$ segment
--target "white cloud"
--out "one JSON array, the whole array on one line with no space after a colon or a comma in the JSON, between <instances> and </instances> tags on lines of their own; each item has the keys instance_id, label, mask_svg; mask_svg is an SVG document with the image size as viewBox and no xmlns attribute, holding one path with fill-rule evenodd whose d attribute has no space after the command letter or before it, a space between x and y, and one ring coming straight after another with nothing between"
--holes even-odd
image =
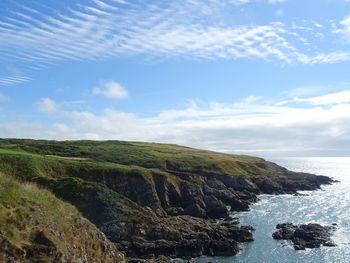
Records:
<instances>
[{"instance_id":1,"label":"white cloud","mask_svg":"<svg viewBox=\"0 0 350 263\"><path fill-rule=\"evenodd\" d=\"M304 98L291 104L276 105L263 99L252 96L232 104L225 104L214 102L206 104L193 102L186 108L178 110L164 110L156 115L148 117L141 117L137 114L118 111L114 109L105 109L103 113L97 114L87 111L61 111L60 115L65 120L47 127L40 124L16 123L0 123L0 136L5 137L12 136L57 139L112 139L146 141L183 144L189 146L227 152L266 155L341 155L350 154L350 103L348 91L336 93Z\"/></svg>"},{"instance_id":2,"label":"white cloud","mask_svg":"<svg viewBox=\"0 0 350 263\"><path fill-rule=\"evenodd\" d=\"M69 117L73 122L73 126L84 134L94 134L97 139L114 139L148 141L175 143L196 147L229 152L264 154L288 154L292 155L313 154L339 154L343 151L349 153L350 125L350 104L340 104L325 108L318 107L306 108L300 107L273 106L255 102L250 103L241 102L230 105L211 104L206 108L191 107L181 110L167 110L154 117L142 118L136 115L108 109L101 115L96 115L90 112L79 112L69 113Z\"/></svg>"},{"instance_id":3,"label":"white cloud","mask_svg":"<svg viewBox=\"0 0 350 263\"><path fill-rule=\"evenodd\" d=\"M114 81L110 81L110 82L105 83L102 87L93 89L92 92L93 95L101 95L108 98L112 99L116 99L119 100L128 98L128 93L126 89L118 83Z\"/></svg>"},{"instance_id":4,"label":"white cloud","mask_svg":"<svg viewBox=\"0 0 350 263\"><path fill-rule=\"evenodd\" d=\"M294 49L283 36L284 29L282 24L270 24L259 26L219 26L202 24L192 18L188 21L187 17L179 17L172 15L178 13L179 6L170 5L167 10L153 5L151 9L144 6L145 10L134 10L120 14L111 13L106 15L96 14L97 7L93 9L94 13L89 12L75 11L69 16L58 18L45 17L40 23L43 29L27 22L28 26L23 28L17 26L13 29L2 28L0 23L0 38L6 40L4 44L13 46L12 53L19 50L20 54L11 54L20 59L33 60L42 64L52 61L67 60L99 59L112 56L144 54L164 57L173 56L185 56L205 58L233 58L252 57L264 59L275 58L286 61L292 59L288 57L293 55ZM186 15L193 15L197 10L192 13L188 10L180 10ZM23 22L23 17L15 19L17 23ZM26 46L26 52L22 52L22 46ZM195 9L203 9L203 4ZM159 11L158 18L153 16ZM99 21L97 26L95 21Z\"/></svg>"},{"instance_id":5,"label":"white cloud","mask_svg":"<svg viewBox=\"0 0 350 263\"><path fill-rule=\"evenodd\" d=\"M300 32L310 32L309 28L302 27L294 28L281 23L235 25L231 23L224 23L222 14L229 4L234 5L255 2L246 0L204 0L160 1L151 5L141 2L133 3L118 1L93 0L84 6L71 5L62 15L55 12L42 13L38 10L24 6L8 17L1 17L0 22L0 55L23 62L29 69L44 67L58 61L67 60L96 60L120 56L147 55L164 58L171 57L185 57L207 59L229 59L252 58L268 60L278 60L284 63L333 63L350 60L349 52L340 50L332 52L321 51L306 53L305 45L295 45L302 39L304 44L311 42L310 35L301 37ZM24 80L0 79L0 85L15 83L17 81L28 81ZM316 33L323 29L318 26L312 25ZM272 4L282 0L265 0ZM122 4L126 8L119 8ZM348 24L345 19L343 25Z\"/></svg>"},{"instance_id":6,"label":"white cloud","mask_svg":"<svg viewBox=\"0 0 350 263\"><path fill-rule=\"evenodd\" d=\"M342 91L325 95L308 98L301 99L297 99L297 101L310 103L314 105L324 105L339 104L350 103L350 90L345 90L347 91Z\"/></svg>"},{"instance_id":7,"label":"white cloud","mask_svg":"<svg viewBox=\"0 0 350 263\"><path fill-rule=\"evenodd\" d=\"M36 139L49 138L59 140L73 139L77 140L82 139L93 139L93 137L86 134L77 133L76 131L65 124L58 123L48 126L43 125L39 123L30 122L0 122L0 133L3 138L23 138Z\"/></svg>"},{"instance_id":8,"label":"white cloud","mask_svg":"<svg viewBox=\"0 0 350 263\"><path fill-rule=\"evenodd\" d=\"M340 23L344 28L343 27L344 32L349 33L350 33L350 16L347 17L340 22Z\"/></svg>"},{"instance_id":9,"label":"white cloud","mask_svg":"<svg viewBox=\"0 0 350 263\"><path fill-rule=\"evenodd\" d=\"M25 83L30 81L33 80L29 77L17 75L12 75L10 76L4 76L0 77L0 87L3 86L11 86ZM1 43L0 45L1 47Z\"/></svg>"},{"instance_id":10,"label":"white cloud","mask_svg":"<svg viewBox=\"0 0 350 263\"><path fill-rule=\"evenodd\" d=\"M57 111L58 110L58 106L56 102L53 100L49 98L42 98L37 104L37 108L40 112L45 113L53 113Z\"/></svg>"},{"instance_id":11,"label":"white cloud","mask_svg":"<svg viewBox=\"0 0 350 263\"><path fill-rule=\"evenodd\" d=\"M322 53L312 56L304 56L300 57L300 61L303 63L308 64L332 64L341 62L350 61L350 52L339 51L335 51L335 52L326 53Z\"/></svg>"}]
</instances>

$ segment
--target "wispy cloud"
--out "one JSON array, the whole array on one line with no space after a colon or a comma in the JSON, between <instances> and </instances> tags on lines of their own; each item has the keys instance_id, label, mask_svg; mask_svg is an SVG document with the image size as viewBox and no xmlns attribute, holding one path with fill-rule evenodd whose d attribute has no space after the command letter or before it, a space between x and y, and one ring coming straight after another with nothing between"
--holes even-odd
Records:
<instances>
[{"instance_id":1,"label":"wispy cloud","mask_svg":"<svg viewBox=\"0 0 350 263\"><path fill-rule=\"evenodd\" d=\"M206 58L227 58L256 57L264 59L276 57L282 60L289 60L288 55L295 51L282 36L285 30L282 24L271 24L259 26L238 26L234 27L205 24L201 21L202 17L198 15L193 18L193 11L205 12L206 7L209 11L211 7L210 2L200 5L185 1L180 4L170 4L143 6L132 5L126 10L113 6L108 5L101 1L94 1L95 6L91 4L80 9L73 9L67 15L49 16L43 15L39 18L35 18L25 11L17 12L14 17L7 17L0 25L1 50L9 52L18 59L32 61L45 64L56 60L69 59L92 59L129 54L129 55L142 54L168 56L192 56Z\"/></svg>"},{"instance_id":2,"label":"wispy cloud","mask_svg":"<svg viewBox=\"0 0 350 263\"><path fill-rule=\"evenodd\" d=\"M350 34L350 15L348 16L341 21L340 22L340 26L341 24L342 28L336 29L339 33Z\"/></svg>"},{"instance_id":3,"label":"wispy cloud","mask_svg":"<svg viewBox=\"0 0 350 263\"><path fill-rule=\"evenodd\" d=\"M106 98L115 99L119 100L128 98L128 93L126 89L121 85L118 83L114 81L108 81L110 82L106 82L102 87L95 88L92 90L92 94L96 96L98 95L106 97Z\"/></svg>"},{"instance_id":4,"label":"wispy cloud","mask_svg":"<svg viewBox=\"0 0 350 263\"><path fill-rule=\"evenodd\" d=\"M324 64L336 63L350 60L350 50L343 47L330 49L323 46L320 39L327 34L350 35L350 17L338 22L335 29L326 24L310 21L308 25L287 24L279 22L267 22L263 24L234 24L231 19L225 20L225 11L229 8L237 8L241 5L259 3L274 4L284 2L280 0L203 0L158 1L154 2L114 0L88 0L83 5L73 1L59 11L50 7L50 3L26 3L0 18L0 55L4 64L17 60L25 70L37 70L60 61L85 60L92 61L123 56L133 56L142 55L165 59L173 57L203 59L233 59L252 58L271 61L276 60L283 63ZM24 83L32 79L21 76L0 77L0 87Z\"/></svg>"},{"instance_id":5,"label":"wispy cloud","mask_svg":"<svg viewBox=\"0 0 350 263\"><path fill-rule=\"evenodd\" d=\"M342 91L334 93L324 95L320 96L313 97L304 99L296 99L301 102L305 102L310 103L314 105L326 105L339 104L350 103L350 90L345 90L347 91Z\"/></svg>"},{"instance_id":6,"label":"wispy cloud","mask_svg":"<svg viewBox=\"0 0 350 263\"><path fill-rule=\"evenodd\" d=\"M53 100L49 98L43 98L37 103L37 107L38 111L42 112L43 113L53 113L57 111L58 110L58 106L56 102Z\"/></svg>"},{"instance_id":7,"label":"wispy cloud","mask_svg":"<svg viewBox=\"0 0 350 263\"><path fill-rule=\"evenodd\" d=\"M0 87L3 86L3 87L7 86L11 86L21 84L28 82L32 80L30 77L14 75L12 76L6 76L0 77Z\"/></svg>"},{"instance_id":8,"label":"wispy cloud","mask_svg":"<svg viewBox=\"0 0 350 263\"><path fill-rule=\"evenodd\" d=\"M306 54L294 44L302 38L289 27L281 23L269 23L262 25L237 25L229 24L215 18L227 5L247 3L251 1L241 0L230 1L216 0L198 1L194 0L170 1L161 1L151 4L140 2L93 0L82 6L73 4L65 10L64 14L51 11L45 14L28 4L13 11L12 15L0 18L0 54L6 59L16 59L27 63L27 68L36 68L46 66L53 62L64 60L94 60L125 55L135 55L142 54L165 57L179 56L212 59L225 58L223 59L256 58L268 60L275 59L288 63L292 62L311 63L331 63L349 59L349 54L342 52L313 54ZM1 82L12 82L8 78ZM270 3L282 1L269 0Z\"/></svg>"}]
</instances>

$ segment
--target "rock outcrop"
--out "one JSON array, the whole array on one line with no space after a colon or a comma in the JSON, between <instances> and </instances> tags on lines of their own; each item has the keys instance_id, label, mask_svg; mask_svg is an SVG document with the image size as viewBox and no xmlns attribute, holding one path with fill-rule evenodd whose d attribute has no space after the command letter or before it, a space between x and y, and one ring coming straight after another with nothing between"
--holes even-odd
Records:
<instances>
[{"instance_id":1,"label":"rock outcrop","mask_svg":"<svg viewBox=\"0 0 350 263\"><path fill-rule=\"evenodd\" d=\"M153 228L143 228L142 234L138 236L138 240L132 239L128 239L117 246L130 257L135 258L149 257L162 255L166 255L173 258L189 258L198 257L203 255L210 256L231 256L239 253L239 243L249 242L253 241L252 229L248 227L239 227L233 224L220 225L212 221L205 220L188 216L179 216L170 218L163 218L162 221L152 222Z\"/></svg>"},{"instance_id":2,"label":"rock outcrop","mask_svg":"<svg viewBox=\"0 0 350 263\"><path fill-rule=\"evenodd\" d=\"M331 236L334 230L335 230L334 226L323 226L319 224L312 223L308 224L295 225L291 223L283 223L276 226L277 231L273 233L272 237L277 240L292 240L295 250L304 250L307 248L319 248L321 245L326 246L335 246L335 243L331 240Z\"/></svg>"}]
</instances>

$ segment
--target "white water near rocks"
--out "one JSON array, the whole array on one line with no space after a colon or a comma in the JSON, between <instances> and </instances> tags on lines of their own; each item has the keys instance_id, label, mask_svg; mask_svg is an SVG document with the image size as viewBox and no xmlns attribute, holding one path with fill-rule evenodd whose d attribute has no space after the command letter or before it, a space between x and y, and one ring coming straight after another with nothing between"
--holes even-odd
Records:
<instances>
[{"instance_id":1,"label":"white water near rocks","mask_svg":"<svg viewBox=\"0 0 350 263\"><path fill-rule=\"evenodd\" d=\"M198 263L214 262L227 263L315 263L323 262L332 263L350 263L350 158L323 158L286 158L272 159L270 160L289 169L295 171L305 172L329 176L341 182L328 186L323 186L321 190L302 192L308 196L300 196L286 195L276 196L266 195L260 196L260 201L250 207L252 211L234 214L239 217L243 225L251 225L256 228L254 235L255 241L245 246L238 256L233 257L221 258L207 258L203 257L192 261ZM338 247L322 247L318 249L308 249L305 251L294 251L293 247L287 242L274 241L271 236L277 223L291 222L296 224L314 222L327 225L334 223L338 224L338 229L334 234L333 239Z\"/></svg>"}]
</instances>

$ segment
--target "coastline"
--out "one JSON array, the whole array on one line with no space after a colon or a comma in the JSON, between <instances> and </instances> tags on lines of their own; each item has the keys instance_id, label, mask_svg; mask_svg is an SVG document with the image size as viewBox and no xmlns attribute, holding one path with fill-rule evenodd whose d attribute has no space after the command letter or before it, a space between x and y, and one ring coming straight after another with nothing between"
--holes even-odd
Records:
<instances>
[{"instance_id":1,"label":"coastline","mask_svg":"<svg viewBox=\"0 0 350 263\"><path fill-rule=\"evenodd\" d=\"M202 256L232 256L239 252L240 244L253 241L252 227L241 227L236 224L217 225L215 219L228 217L227 205L236 212L249 210L249 206L256 202L258 194L294 194L299 190L317 190L324 184L329 184L334 181L329 177L310 174L293 172L275 164L256 157L231 155L199 150L173 145L119 142L74 141L70 142L3 140L0 144L4 149L0 159L11 167L11 173L25 181L35 183L50 190L59 198L74 205L82 214L99 228L128 258L139 259L146 259L162 256L173 258L190 258ZM13 144L17 145L17 149L13 149ZM10 146L11 150L5 148Z\"/></svg>"}]
</instances>

